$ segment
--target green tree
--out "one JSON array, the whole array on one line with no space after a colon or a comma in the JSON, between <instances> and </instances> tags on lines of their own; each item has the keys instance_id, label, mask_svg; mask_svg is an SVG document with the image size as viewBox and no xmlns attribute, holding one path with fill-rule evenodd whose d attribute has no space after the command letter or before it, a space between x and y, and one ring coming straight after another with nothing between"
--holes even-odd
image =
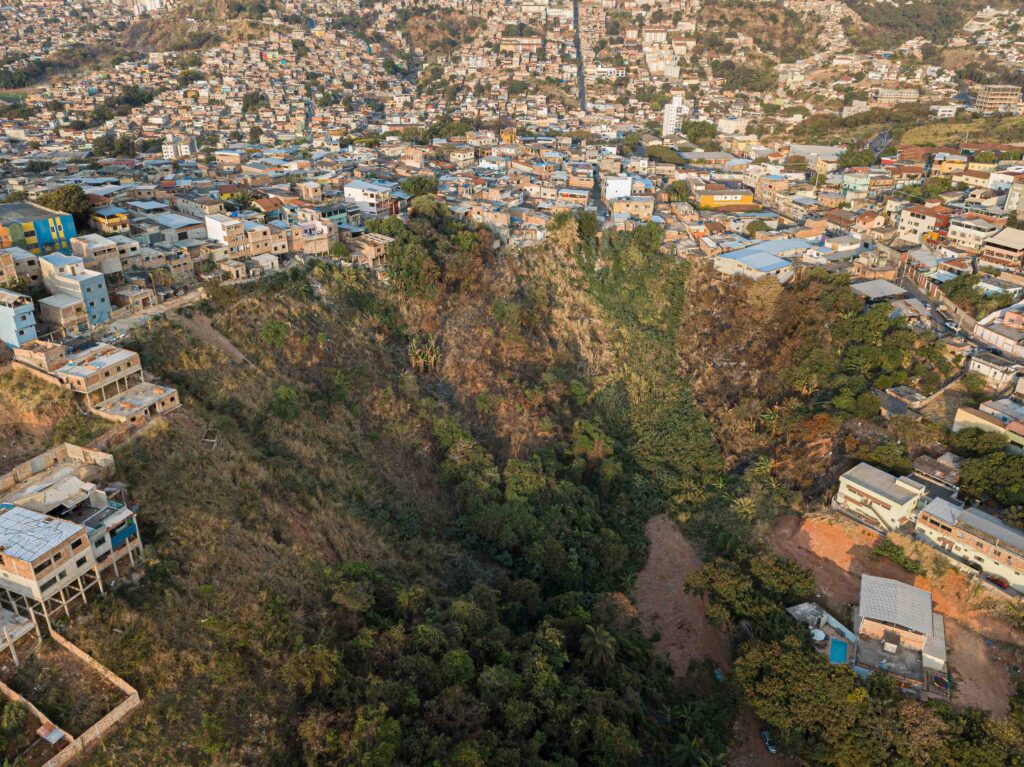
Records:
<instances>
[{"instance_id":1,"label":"green tree","mask_svg":"<svg viewBox=\"0 0 1024 767\"><path fill-rule=\"evenodd\" d=\"M676 181L665 187L665 192L668 196L670 201L677 202L683 202L689 199L691 191L688 183L684 181Z\"/></svg>"},{"instance_id":2,"label":"green tree","mask_svg":"<svg viewBox=\"0 0 1024 767\"><path fill-rule=\"evenodd\" d=\"M948 441L950 450L962 457L973 458L985 456L996 453L1002 453L1010 444L1005 436L997 432L986 431L976 427L971 427L953 432L950 436Z\"/></svg>"},{"instance_id":3,"label":"green tree","mask_svg":"<svg viewBox=\"0 0 1024 767\"><path fill-rule=\"evenodd\" d=\"M53 210L67 213L72 215L78 228L85 228L93 211L93 205L88 196L79 185L67 185L41 195L37 199L38 203Z\"/></svg>"},{"instance_id":4,"label":"green tree","mask_svg":"<svg viewBox=\"0 0 1024 767\"><path fill-rule=\"evenodd\" d=\"M298 417L302 409L301 401L299 393L294 389L288 386L282 385L276 388L272 397L270 404L270 409L273 414L284 421L291 421Z\"/></svg>"},{"instance_id":5,"label":"green tree","mask_svg":"<svg viewBox=\"0 0 1024 767\"><path fill-rule=\"evenodd\" d=\"M746 699L759 717L782 735L783 739L821 744L834 749L845 739L859 716L866 712L869 700L868 691L857 684L855 675L846 667L829 664L822 656L806 650L795 637L787 637L779 642L754 642L749 644L735 664L735 674Z\"/></svg>"},{"instance_id":6,"label":"green tree","mask_svg":"<svg viewBox=\"0 0 1024 767\"><path fill-rule=\"evenodd\" d=\"M990 497L1003 506L1024 506L1024 456L1005 452L1000 452L963 460L960 471L960 487L967 496L977 499Z\"/></svg>"},{"instance_id":7,"label":"green tree","mask_svg":"<svg viewBox=\"0 0 1024 767\"><path fill-rule=\"evenodd\" d=\"M276 320L267 320L261 325L260 335L261 339L268 345L272 347L279 348L283 347L286 343L290 334L290 328L286 323Z\"/></svg>"},{"instance_id":8,"label":"green tree","mask_svg":"<svg viewBox=\"0 0 1024 767\"><path fill-rule=\"evenodd\" d=\"M0 717L0 727L6 735L11 736L17 733L24 723L26 718L26 709L20 704L14 701L10 701L4 704Z\"/></svg>"},{"instance_id":9,"label":"green tree","mask_svg":"<svg viewBox=\"0 0 1024 767\"><path fill-rule=\"evenodd\" d=\"M588 624L584 629L580 639L580 645L583 652L584 662L590 667L598 671L605 671L611 667L614 662L617 648L617 642L610 632L603 627Z\"/></svg>"},{"instance_id":10,"label":"green tree","mask_svg":"<svg viewBox=\"0 0 1024 767\"><path fill-rule=\"evenodd\" d=\"M840 155L837 161L837 167L841 169L852 167L868 166L873 165L876 160L874 153L870 150L849 148Z\"/></svg>"},{"instance_id":11,"label":"green tree","mask_svg":"<svg viewBox=\"0 0 1024 767\"><path fill-rule=\"evenodd\" d=\"M403 180L400 185L401 189L408 194L413 197L436 194L438 190L438 182L436 177L432 174L423 174L409 177Z\"/></svg>"}]
</instances>

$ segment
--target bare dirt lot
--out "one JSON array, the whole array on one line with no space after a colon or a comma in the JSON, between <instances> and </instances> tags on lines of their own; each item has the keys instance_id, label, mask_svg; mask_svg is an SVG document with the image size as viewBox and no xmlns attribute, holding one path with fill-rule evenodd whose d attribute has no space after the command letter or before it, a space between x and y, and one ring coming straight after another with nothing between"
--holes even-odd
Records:
<instances>
[{"instance_id":1,"label":"bare dirt lot","mask_svg":"<svg viewBox=\"0 0 1024 767\"><path fill-rule=\"evenodd\" d=\"M725 670L731 666L731 652L728 637L706 621L703 600L684 592L683 584L687 575L701 566L701 561L694 548L671 519L663 516L651 519L644 531L649 542L648 559L645 567L638 576L633 591L633 598L639 618L648 637L659 635L655 649L666 656L678 676L686 675L691 661L708 657ZM737 718L734 730L734 740L728 763L733 767L787 766L796 763L781 755L769 756L760 738L761 724L751 711L744 709Z\"/></svg>"},{"instance_id":2,"label":"bare dirt lot","mask_svg":"<svg viewBox=\"0 0 1024 767\"><path fill-rule=\"evenodd\" d=\"M1005 716L1016 677L1011 670L1016 662L1007 659L1014 651L1003 643L1024 647L1024 633L989 613L983 606L987 594L957 571L949 571L937 579L909 574L894 562L875 555L871 549L878 537L864 528L839 518L811 518L783 517L770 535L770 544L779 553L811 569L817 578L819 600L842 620L847 618L849 605L859 602L860 575L867 574L896 579L931 591L936 611L945 616L948 661L955 681L954 704L977 706Z\"/></svg>"},{"instance_id":3,"label":"bare dirt lot","mask_svg":"<svg viewBox=\"0 0 1024 767\"><path fill-rule=\"evenodd\" d=\"M640 621L647 636L660 635L655 645L658 652L666 656L677 674L685 675L691 661L708 657L725 670L730 665L730 651L728 639L706 621L703 600L684 591L683 584L687 575L702 565L696 552L673 521L662 515L649 521L645 533L650 543L647 563L636 579L633 595Z\"/></svg>"}]
</instances>

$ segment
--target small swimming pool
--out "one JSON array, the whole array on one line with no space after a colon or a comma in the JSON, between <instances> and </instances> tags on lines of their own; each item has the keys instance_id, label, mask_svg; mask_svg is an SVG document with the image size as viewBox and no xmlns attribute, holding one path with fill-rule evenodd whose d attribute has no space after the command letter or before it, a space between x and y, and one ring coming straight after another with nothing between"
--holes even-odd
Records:
<instances>
[{"instance_id":1,"label":"small swimming pool","mask_svg":"<svg viewBox=\"0 0 1024 767\"><path fill-rule=\"evenodd\" d=\"M832 664L844 664L847 662L849 645L846 641L832 637L829 648L829 659Z\"/></svg>"}]
</instances>

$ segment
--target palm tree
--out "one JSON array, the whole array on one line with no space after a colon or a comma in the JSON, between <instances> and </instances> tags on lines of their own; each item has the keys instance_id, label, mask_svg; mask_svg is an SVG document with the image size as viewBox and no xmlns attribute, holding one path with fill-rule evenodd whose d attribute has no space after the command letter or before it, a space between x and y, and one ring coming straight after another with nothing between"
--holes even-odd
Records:
<instances>
[{"instance_id":1,"label":"palm tree","mask_svg":"<svg viewBox=\"0 0 1024 767\"><path fill-rule=\"evenodd\" d=\"M673 750L673 757L681 767L723 767L726 762L727 753L713 753L706 745L700 736L689 738L684 735L683 742L677 744Z\"/></svg>"},{"instance_id":2,"label":"palm tree","mask_svg":"<svg viewBox=\"0 0 1024 767\"><path fill-rule=\"evenodd\" d=\"M745 518L749 519L753 518L757 510L757 507L753 499L749 496L744 496L734 500L732 504L733 510L739 515Z\"/></svg>"},{"instance_id":3,"label":"palm tree","mask_svg":"<svg viewBox=\"0 0 1024 767\"><path fill-rule=\"evenodd\" d=\"M770 434L774 436L776 432L779 420L780 410L777 406L773 406L760 415L761 422L767 427Z\"/></svg>"},{"instance_id":4,"label":"palm tree","mask_svg":"<svg viewBox=\"0 0 1024 767\"><path fill-rule=\"evenodd\" d=\"M617 643L613 635L604 628L599 626L587 625L584 630L580 640L584 655L584 660L587 665L598 670L608 669L614 661L617 648Z\"/></svg>"}]
</instances>

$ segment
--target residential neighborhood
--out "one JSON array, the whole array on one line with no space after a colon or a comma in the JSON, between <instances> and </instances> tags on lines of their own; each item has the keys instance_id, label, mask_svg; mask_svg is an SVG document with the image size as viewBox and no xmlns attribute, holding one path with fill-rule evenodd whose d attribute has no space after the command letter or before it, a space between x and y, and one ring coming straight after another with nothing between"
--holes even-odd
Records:
<instances>
[{"instance_id":1,"label":"residential neighborhood","mask_svg":"<svg viewBox=\"0 0 1024 767\"><path fill-rule=\"evenodd\" d=\"M1019 4L860 0L324 0L15 0L0 16L0 482L0 762L58 767L74 764L539 765L1016 765L1024 762L1024 180L1024 9Z\"/></svg>"}]
</instances>

